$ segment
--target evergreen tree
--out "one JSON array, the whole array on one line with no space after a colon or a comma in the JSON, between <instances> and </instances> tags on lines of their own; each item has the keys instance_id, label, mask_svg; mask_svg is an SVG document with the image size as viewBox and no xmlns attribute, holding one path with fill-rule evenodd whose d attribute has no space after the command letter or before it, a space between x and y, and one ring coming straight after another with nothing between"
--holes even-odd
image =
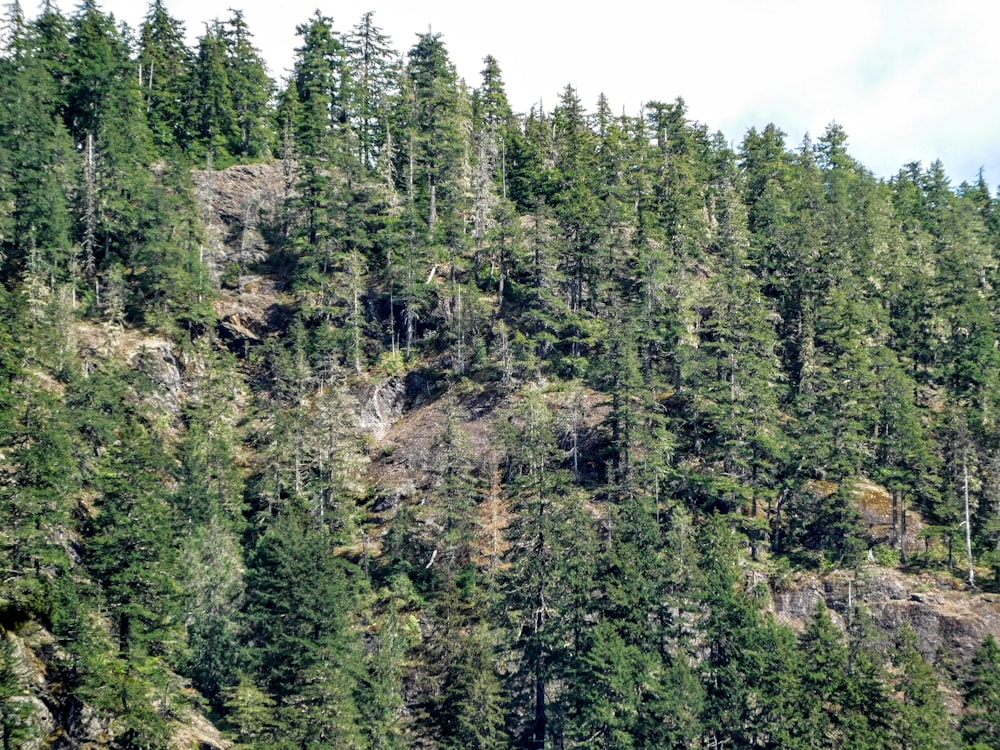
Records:
<instances>
[{"instance_id":1,"label":"evergreen tree","mask_svg":"<svg viewBox=\"0 0 1000 750\"><path fill-rule=\"evenodd\" d=\"M296 149L300 157L298 188L300 196L298 203L305 225L302 239L305 244L301 265L314 275L330 273L336 264L336 222L338 218L337 193L336 183L340 178L334 171L335 166L346 166L341 154L346 149L344 127L346 113L343 87L345 83L345 57L341 41L332 29L332 20L317 13L308 24L299 26L296 31L303 39L303 46L298 49L294 73L297 119L294 124Z\"/></svg>"},{"instance_id":2,"label":"evergreen tree","mask_svg":"<svg viewBox=\"0 0 1000 750\"><path fill-rule=\"evenodd\" d=\"M686 355L689 372L685 389L691 402L691 414L685 430L694 454L702 457L709 476L693 478L710 503L725 511L742 510L755 518L764 499L773 500L781 465L784 437L778 422L779 405L777 343L771 320L772 312L748 266L749 242L742 205L735 196L734 174L724 175L716 197L718 229L711 248L718 253L720 264L700 305L701 329L697 349Z\"/></svg>"},{"instance_id":3,"label":"evergreen tree","mask_svg":"<svg viewBox=\"0 0 1000 750\"><path fill-rule=\"evenodd\" d=\"M847 686L848 653L841 631L832 622L824 604L820 602L817 606L813 619L799 638L799 645L803 657L801 667L801 692L802 704L797 708L801 713L801 736L796 740L804 747L837 747L843 743L843 699Z\"/></svg>"},{"instance_id":4,"label":"evergreen tree","mask_svg":"<svg viewBox=\"0 0 1000 750\"><path fill-rule=\"evenodd\" d=\"M580 699L573 693L585 685L573 680L562 695L559 687L580 668L579 659L585 648L586 619L589 612L594 544L588 522L581 512L578 498L566 493L567 479L558 467L550 413L538 394L533 394L511 418L508 437L510 470L515 498L515 520L510 529L510 554L512 563L505 577L508 590L505 605L510 622L509 632L516 635L511 647L519 654L519 664L512 677L512 725L524 748L544 748L550 742L560 742L563 736L575 736L572 707Z\"/></svg>"},{"instance_id":5,"label":"evergreen tree","mask_svg":"<svg viewBox=\"0 0 1000 750\"><path fill-rule=\"evenodd\" d=\"M4 157L0 172L0 193L3 197L3 234L0 238L4 280L20 278L32 265L41 278L68 277L74 259L69 252L72 227L70 194L77 175L71 140L62 118L65 101L64 83L69 54L66 19L50 8L29 24L15 13L2 64L0 119L0 150Z\"/></svg>"},{"instance_id":6,"label":"evergreen tree","mask_svg":"<svg viewBox=\"0 0 1000 750\"><path fill-rule=\"evenodd\" d=\"M277 718L283 736L297 744L326 744L335 740L344 747L361 747L362 740L355 694L360 663L350 630L351 590L346 563L334 556L329 535L322 529L314 529L294 513L284 513L275 520L258 542L247 566L245 617L246 659L258 683L275 702Z\"/></svg>"},{"instance_id":7,"label":"evergreen tree","mask_svg":"<svg viewBox=\"0 0 1000 750\"><path fill-rule=\"evenodd\" d=\"M843 746L858 749L890 746L892 733L891 726L896 709L890 694L889 676L885 655L885 637L877 628L870 614L861 607L856 607L853 612L848 612L848 659L846 688L841 700L843 708Z\"/></svg>"},{"instance_id":8,"label":"evergreen tree","mask_svg":"<svg viewBox=\"0 0 1000 750\"><path fill-rule=\"evenodd\" d=\"M204 236L190 175L185 167L177 161L170 161L151 189L147 209L155 220L144 224L139 242L123 259L132 263L133 294L126 306L126 311L133 320L141 320L150 326L168 328L177 325L187 329L190 335L202 330L215 319L211 304L214 293L210 285L208 268L203 263Z\"/></svg>"},{"instance_id":9,"label":"evergreen tree","mask_svg":"<svg viewBox=\"0 0 1000 750\"><path fill-rule=\"evenodd\" d=\"M123 658L161 657L175 664L181 647L179 628L179 585L175 537L176 517L163 491L164 479L169 476L168 460L150 435L137 422L121 426L115 442L104 457L98 478L102 501L96 517L88 524L85 549L88 568L103 588L119 651Z\"/></svg>"},{"instance_id":10,"label":"evergreen tree","mask_svg":"<svg viewBox=\"0 0 1000 750\"><path fill-rule=\"evenodd\" d=\"M192 53L185 44L184 23L170 16L162 0L152 0L139 31L138 63L140 79L149 129L155 145L161 154L169 153L173 149L186 146L189 136L184 109L184 98L191 83L190 74L194 62Z\"/></svg>"},{"instance_id":11,"label":"evergreen tree","mask_svg":"<svg viewBox=\"0 0 1000 750\"><path fill-rule=\"evenodd\" d=\"M705 196L708 180L707 162L710 147L705 127L688 121L686 103L680 97L673 103L651 102L645 105L657 153L653 179L653 191L658 221L674 254L682 258L696 258L701 255L707 239L707 224L705 212Z\"/></svg>"},{"instance_id":12,"label":"evergreen tree","mask_svg":"<svg viewBox=\"0 0 1000 750\"><path fill-rule=\"evenodd\" d=\"M568 357L566 374L581 375L592 336L590 318L596 307L596 262L600 235L599 224L600 209L597 199L596 139L587 122L582 105L574 89L567 85L553 114L554 150L555 158L552 201L560 232L557 261L559 287L554 296L561 301L563 307L557 319L560 352Z\"/></svg>"},{"instance_id":13,"label":"evergreen tree","mask_svg":"<svg viewBox=\"0 0 1000 750\"><path fill-rule=\"evenodd\" d=\"M466 147L465 124L462 120L461 108L464 92L460 90L456 73L440 34L418 34L418 41L408 53L406 72L413 98L407 125L411 144L401 144L409 153L410 163L397 171L415 186L414 197L430 243L447 241L448 231L456 231L455 223L465 191L463 165Z\"/></svg>"},{"instance_id":14,"label":"evergreen tree","mask_svg":"<svg viewBox=\"0 0 1000 750\"><path fill-rule=\"evenodd\" d=\"M10 748L29 747L42 739L38 721L24 682L23 666L18 657L17 650L11 636L5 632L0 635L0 745L6 750Z\"/></svg>"},{"instance_id":15,"label":"evergreen tree","mask_svg":"<svg viewBox=\"0 0 1000 750\"><path fill-rule=\"evenodd\" d=\"M384 151L389 144L389 112L390 102L397 93L399 72L398 53L392 48L390 39L373 21L374 12L366 12L344 40L351 71L349 94L348 115L358 148L357 162L365 169L374 170L384 156Z\"/></svg>"},{"instance_id":16,"label":"evergreen tree","mask_svg":"<svg viewBox=\"0 0 1000 750\"><path fill-rule=\"evenodd\" d=\"M231 95L224 25L216 20L210 25L206 24L205 33L199 38L193 68L193 83L186 104L187 112L193 135L193 152L196 158L203 159L209 167L227 167L231 158L227 147L235 140L239 140L235 135L237 117Z\"/></svg>"},{"instance_id":17,"label":"evergreen tree","mask_svg":"<svg viewBox=\"0 0 1000 750\"><path fill-rule=\"evenodd\" d=\"M127 35L115 26L113 18L101 12L94 2L85 2L72 20L70 41L73 63L70 70L66 122L81 157L83 177L79 214L81 219L77 234L80 240L82 269L87 280L93 280L95 272L118 261L128 265L134 252L143 242L144 223L147 219L151 200L153 143L147 123L143 98ZM100 287L95 284L95 295L99 295Z\"/></svg>"},{"instance_id":18,"label":"evergreen tree","mask_svg":"<svg viewBox=\"0 0 1000 750\"><path fill-rule=\"evenodd\" d=\"M401 252L400 264L393 264L390 282L402 306L402 326L405 333L405 353L411 354L419 321L427 322L434 305L434 288L431 284L438 269L438 262L447 259L453 287L466 244L465 199L469 192L468 141L470 112L466 92L459 86L456 74L440 36L429 33L418 37L418 43L410 50L402 81L401 92L394 108L394 173L404 201L399 221Z\"/></svg>"},{"instance_id":19,"label":"evergreen tree","mask_svg":"<svg viewBox=\"0 0 1000 750\"><path fill-rule=\"evenodd\" d=\"M80 477L73 469L73 443L66 417L58 402L37 391L37 384L23 375L10 380L9 393L18 399L18 406L8 402L5 406L11 418L3 423L0 433L0 444L6 457L7 470L0 486L0 515L5 530L0 539L0 554L5 572L4 599L18 611L51 621L58 602L58 580L70 571L71 562L66 550L59 542L60 534L74 526L71 515L74 501L80 490Z\"/></svg>"},{"instance_id":20,"label":"evergreen tree","mask_svg":"<svg viewBox=\"0 0 1000 750\"><path fill-rule=\"evenodd\" d=\"M703 531L701 542L702 567L705 575L702 595L710 611L700 627L710 646L702 665L705 696L701 719L706 743L731 743L737 746L754 746L759 738L769 735L783 736L786 732L782 724L788 720L787 711L779 710L768 717L773 701L787 698L787 692L767 690L770 678L796 671L786 632L763 624L754 602L736 589L736 569L734 535L722 516L714 516Z\"/></svg>"},{"instance_id":21,"label":"evergreen tree","mask_svg":"<svg viewBox=\"0 0 1000 750\"><path fill-rule=\"evenodd\" d=\"M902 695L893 728L895 741L905 750L920 748L955 748L954 733L949 723L935 673L917 648L916 634L908 626L904 626L899 633L898 655L896 660L900 673L896 687Z\"/></svg>"},{"instance_id":22,"label":"evergreen tree","mask_svg":"<svg viewBox=\"0 0 1000 750\"><path fill-rule=\"evenodd\" d=\"M228 152L238 159L255 160L268 156L271 151L272 136L269 125L271 100L274 85L268 74L261 52L253 45L252 36L240 10L232 10L233 15L226 23L222 31L226 52L227 79L233 115L233 127L229 137Z\"/></svg>"},{"instance_id":23,"label":"evergreen tree","mask_svg":"<svg viewBox=\"0 0 1000 750\"><path fill-rule=\"evenodd\" d=\"M993 635L988 635L974 655L970 673L963 690L965 705L965 713L962 720L962 737L968 745L976 747L990 747L1000 744L1000 725L997 720L1000 713L1000 650Z\"/></svg>"}]
</instances>

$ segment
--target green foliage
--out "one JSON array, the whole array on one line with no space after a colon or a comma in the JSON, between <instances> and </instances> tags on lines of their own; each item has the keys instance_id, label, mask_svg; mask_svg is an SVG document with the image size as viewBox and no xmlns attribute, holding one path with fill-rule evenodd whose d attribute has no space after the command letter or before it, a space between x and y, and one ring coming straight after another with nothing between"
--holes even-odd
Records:
<instances>
[{"instance_id":1,"label":"green foliage","mask_svg":"<svg viewBox=\"0 0 1000 750\"><path fill-rule=\"evenodd\" d=\"M317 530L293 514L281 514L260 539L247 565L244 643L247 663L258 683L275 704L275 717L285 736L304 743L332 741L335 736L344 747L361 747L360 715L355 699L360 661L350 629L349 614L352 602L346 565L332 553L329 535L322 529Z\"/></svg>"},{"instance_id":2,"label":"green foliage","mask_svg":"<svg viewBox=\"0 0 1000 750\"><path fill-rule=\"evenodd\" d=\"M917 637L909 626L904 625L899 634L898 655L895 661L901 672L897 686L901 694L901 700L893 728L895 738L901 748L948 748L956 746L954 732L949 724L942 697L938 685L938 677L917 648Z\"/></svg>"},{"instance_id":3,"label":"green foliage","mask_svg":"<svg viewBox=\"0 0 1000 750\"><path fill-rule=\"evenodd\" d=\"M24 666L18 656L17 649L11 636L5 632L0 635L0 734L3 748L26 747L41 740L41 733L35 714L36 710L30 701L31 696L24 682Z\"/></svg>"},{"instance_id":4,"label":"green foliage","mask_svg":"<svg viewBox=\"0 0 1000 750\"><path fill-rule=\"evenodd\" d=\"M840 125L792 150L775 124L747 132L737 153L689 116L684 100L648 103L641 116L615 115L602 95L592 113L568 85L552 109L513 114L497 60L487 56L478 88L466 89L439 34L420 34L403 62L368 12L346 33L319 11L301 25L293 69L278 98L242 12L209 23L193 49L161 0L153 0L136 38L89 0L66 18L49 3L29 22L14 3L0 63L0 622L8 631L38 620L56 640L37 648L60 711L95 710L118 747L165 747L183 711L206 707L241 747L286 747L954 747L958 741L940 695L944 669L927 663L906 632L894 657L863 611L842 611L847 639L823 607L798 637L765 612L766 570L788 579L795 564L862 568L866 541L879 565L899 564L900 517L884 541L862 531L862 488L876 482L917 512L953 567L969 530L972 563L1000 570L999 209L984 180L953 188L940 163L909 166L882 182L851 157ZM993 746L995 643L986 641L963 678L963 741ZM10 636L0 651L0 717L10 745L33 707ZM209 171L280 156L282 179L250 209L217 188L270 168L192 177L192 164ZM241 337L239 359L223 352L219 335ZM204 225L205 215L232 223L231 237ZM246 219L260 208L259 238Z\"/></svg>"},{"instance_id":5,"label":"green foliage","mask_svg":"<svg viewBox=\"0 0 1000 750\"><path fill-rule=\"evenodd\" d=\"M145 102L149 129L155 145L161 154L167 154L179 145L185 144L188 136L184 107L184 99L187 88L191 83L190 74L193 62L191 51L186 46L183 22L170 16L162 0L152 0L140 30L138 57L142 96Z\"/></svg>"},{"instance_id":6,"label":"green foliage","mask_svg":"<svg viewBox=\"0 0 1000 750\"><path fill-rule=\"evenodd\" d=\"M127 659L134 654L165 659L176 664L181 649L180 602L181 585L178 576L175 538L176 516L163 491L163 484L168 476L168 460L141 424L125 423L116 431L115 440L103 457L96 478L96 486L101 498L97 512L86 528L85 557L89 571L101 585L120 655Z\"/></svg>"},{"instance_id":7,"label":"green foliage","mask_svg":"<svg viewBox=\"0 0 1000 750\"><path fill-rule=\"evenodd\" d=\"M1000 743L1000 725L997 720L1000 707L1000 649L992 635L988 635L973 657L972 667L963 690L965 705L965 714L962 721L962 735L965 742L970 745L994 746Z\"/></svg>"}]
</instances>

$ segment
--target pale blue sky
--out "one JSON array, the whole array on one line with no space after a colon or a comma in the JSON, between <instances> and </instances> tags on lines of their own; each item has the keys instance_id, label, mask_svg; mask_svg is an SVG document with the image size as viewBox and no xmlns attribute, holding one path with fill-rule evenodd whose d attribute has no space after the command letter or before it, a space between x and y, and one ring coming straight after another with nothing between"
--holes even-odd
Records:
<instances>
[{"instance_id":1,"label":"pale blue sky","mask_svg":"<svg viewBox=\"0 0 1000 750\"><path fill-rule=\"evenodd\" d=\"M807 132L817 137L833 119L846 129L852 154L879 176L892 176L906 162L941 159L954 184L976 178L980 165L994 191L1000 180L1000 53L995 51L1000 5L984 0L712 0L649 3L626 0L600 5L575 4L570 10L554 3L520 0L475 4L453 0L346 0L318 5L316 0L165 0L172 15L184 21L193 41L211 18L228 18L230 7L240 7L274 77L280 79L290 67L298 41L294 29L320 8L342 32L352 27L366 10L375 11L375 20L404 54L429 26L441 34L460 74L473 86L478 83L483 57L491 53L500 62L509 96L516 109L524 111L540 100L550 110L566 83L574 85L589 109L603 90L616 110L635 114L643 101L685 98L691 116L738 145L748 127L775 122L796 146ZM100 6L136 29L149 5L143 0L99 0Z\"/></svg>"}]
</instances>

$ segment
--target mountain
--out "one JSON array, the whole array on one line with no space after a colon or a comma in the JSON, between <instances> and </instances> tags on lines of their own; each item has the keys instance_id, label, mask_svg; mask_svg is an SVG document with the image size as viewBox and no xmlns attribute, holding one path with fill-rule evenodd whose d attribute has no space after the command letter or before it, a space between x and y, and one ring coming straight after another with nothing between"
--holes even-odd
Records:
<instances>
[{"instance_id":1,"label":"mountain","mask_svg":"<svg viewBox=\"0 0 1000 750\"><path fill-rule=\"evenodd\" d=\"M971 748L996 746L1000 562L998 205L984 181L952 187L941 165L905 165L891 181L878 180L851 156L842 127L790 148L777 125L746 133L738 150L688 117L684 101L648 103L640 117L613 116L603 97L591 113L568 86L551 112L512 113L497 60L487 58L478 88L459 80L440 36L424 33L402 61L368 14L346 32L319 12L301 26L295 68L280 87L268 79L241 14L211 25L192 50L160 1L134 36L88 2L68 17L49 6L29 21L13 6L0 79L0 606L0 719L5 747L590 747Z\"/></svg>"}]
</instances>

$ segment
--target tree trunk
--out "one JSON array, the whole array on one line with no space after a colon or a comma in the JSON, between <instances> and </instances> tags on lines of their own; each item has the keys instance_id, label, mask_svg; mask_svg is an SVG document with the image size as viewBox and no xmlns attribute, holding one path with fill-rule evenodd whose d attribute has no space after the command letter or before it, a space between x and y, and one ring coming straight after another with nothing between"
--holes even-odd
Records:
<instances>
[{"instance_id":1,"label":"tree trunk","mask_svg":"<svg viewBox=\"0 0 1000 750\"><path fill-rule=\"evenodd\" d=\"M967 460L963 455L963 480L965 524L965 533L966 547L968 562L968 577L969 585L975 587L975 574L974 570L971 540L971 530L968 471Z\"/></svg>"},{"instance_id":2,"label":"tree trunk","mask_svg":"<svg viewBox=\"0 0 1000 750\"><path fill-rule=\"evenodd\" d=\"M905 503L905 495L901 490L899 496L900 518L900 550L901 562L905 564L907 561L907 553L906 549L907 537L906 508Z\"/></svg>"}]
</instances>

